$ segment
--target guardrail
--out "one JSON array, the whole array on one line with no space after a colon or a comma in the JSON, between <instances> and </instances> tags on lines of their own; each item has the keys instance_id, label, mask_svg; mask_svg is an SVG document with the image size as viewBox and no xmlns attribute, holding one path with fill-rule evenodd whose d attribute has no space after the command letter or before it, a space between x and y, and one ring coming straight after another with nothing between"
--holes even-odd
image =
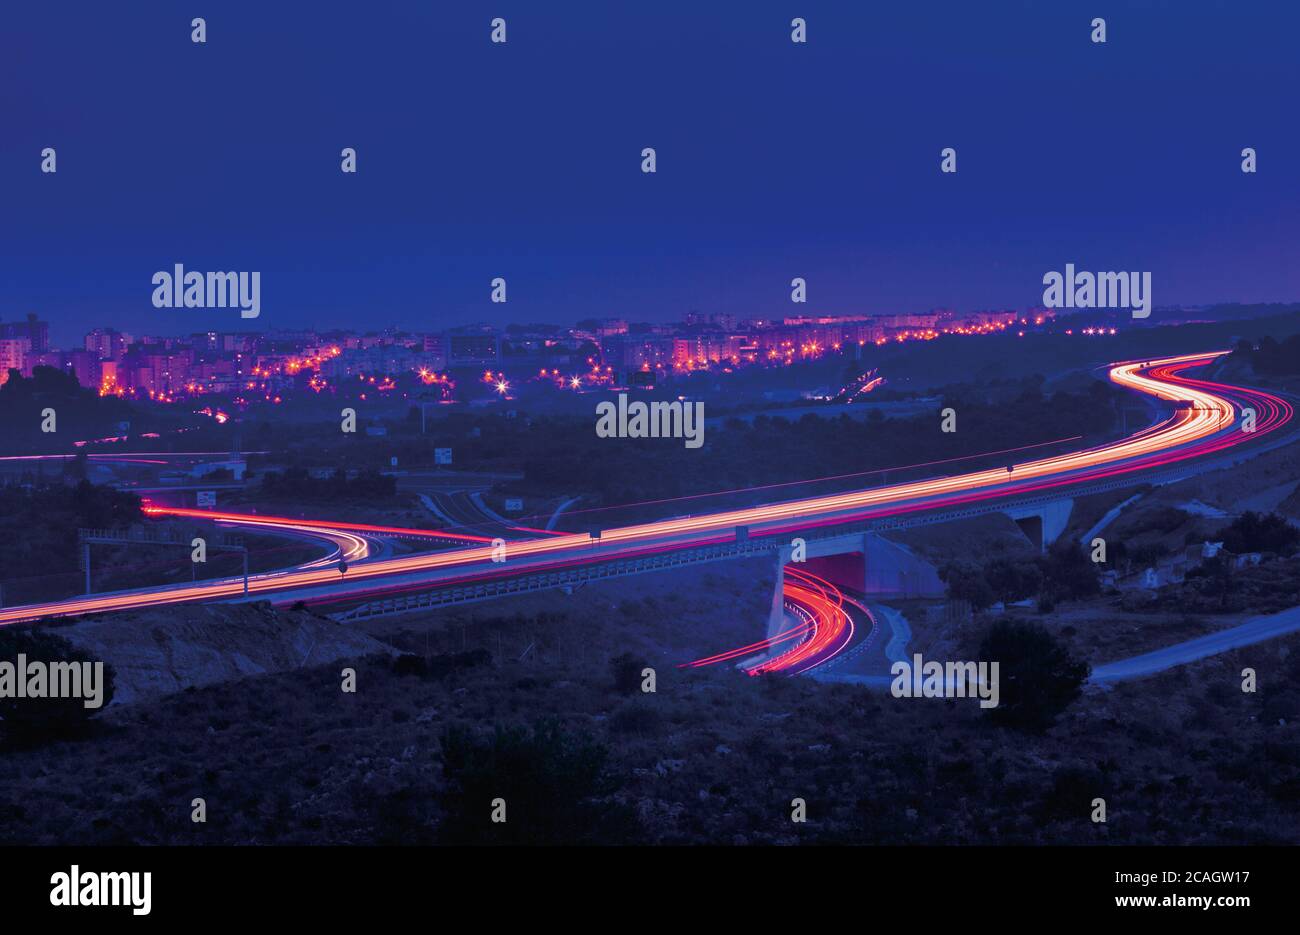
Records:
<instances>
[{"instance_id":1,"label":"guardrail","mask_svg":"<svg viewBox=\"0 0 1300 935\"><path fill-rule=\"evenodd\" d=\"M128 527L121 529L105 529L83 528L78 529L78 540L84 543L103 544L146 544L191 546L193 533L189 531L183 532L176 530L150 529L135 527ZM235 549L244 548L244 543L242 539L218 534L214 536L210 534L202 537L209 548L219 547Z\"/></svg>"}]
</instances>

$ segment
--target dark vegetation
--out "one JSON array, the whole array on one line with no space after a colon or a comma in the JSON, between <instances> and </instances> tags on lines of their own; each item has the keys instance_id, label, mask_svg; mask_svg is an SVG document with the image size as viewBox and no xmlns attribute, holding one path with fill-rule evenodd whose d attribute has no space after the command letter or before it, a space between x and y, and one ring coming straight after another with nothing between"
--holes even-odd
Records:
<instances>
[{"instance_id":1,"label":"dark vegetation","mask_svg":"<svg viewBox=\"0 0 1300 935\"><path fill-rule=\"evenodd\" d=\"M342 468L327 477L314 477L305 468L295 467L281 472L272 471L261 474L262 495L274 499L282 498L298 501L320 501L363 500L368 502L393 498L396 494L396 478L372 469L359 472L350 478Z\"/></svg>"},{"instance_id":2,"label":"dark vegetation","mask_svg":"<svg viewBox=\"0 0 1300 935\"><path fill-rule=\"evenodd\" d=\"M633 653L623 653L611 660L610 667L615 689L622 694L633 694L640 691L643 678L642 673L647 665L647 661Z\"/></svg>"},{"instance_id":3,"label":"dark vegetation","mask_svg":"<svg viewBox=\"0 0 1300 935\"><path fill-rule=\"evenodd\" d=\"M82 481L76 484L48 483L31 486L11 485L0 487L0 575L5 581L76 573L80 565L78 528L105 528L126 526L142 521L138 496ZM14 603L20 599L33 600L45 595L41 592L34 595L8 593L5 603ZM66 582L59 582L58 587L66 587Z\"/></svg>"},{"instance_id":4,"label":"dark vegetation","mask_svg":"<svg viewBox=\"0 0 1300 935\"><path fill-rule=\"evenodd\" d=\"M1212 538L1223 542L1223 547L1231 553L1264 552L1288 556L1294 554L1300 544L1300 531L1283 517L1275 513L1264 514L1248 511L1217 532Z\"/></svg>"},{"instance_id":5,"label":"dark vegetation","mask_svg":"<svg viewBox=\"0 0 1300 935\"><path fill-rule=\"evenodd\" d=\"M581 662L571 653L503 657L483 651L368 658L194 690L109 712L98 736L2 751L7 781L0 785L0 839L7 843L594 843L790 843L977 844L1022 843L1284 843L1300 837L1300 638L1288 638L1106 691L1067 706L1045 727L1033 707L1066 705L1079 668L1029 630L993 627L985 657L1003 657L1002 698L1013 726L1004 726L970 700L896 699L879 691L800 679L749 678L728 669L682 670L659 664L657 693L628 697L612 687L610 659ZM1240 670L1247 663L1259 672L1259 694L1240 691ZM208 823L190 823L190 800L200 794L208 801ZM1095 796L1107 798L1108 823L1095 825L1088 818ZM357 693L339 692L343 664L357 668ZM808 802L808 823L790 822L791 798ZM1048 682L1019 681L1026 668L1058 673ZM506 799L507 823L492 824L492 799ZM621 622L570 620L594 633Z\"/></svg>"},{"instance_id":6,"label":"dark vegetation","mask_svg":"<svg viewBox=\"0 0 1300 935\"><path fill-rule=\"evenodd\" d=\"M631 439L612 445L594 435L591 420L538 420L520 441L525 479L501 488L513 494L547 497L580 490L602 506L860 472L956 458L1079 435L1100 436L1114 425L1117 391L1104 382L1091 383L1085 392L1043 394L1041 377L994 388L961 387L959 400L946 400L935 406L935 414L907 420L867 420L806 415L794 421L758 415L751 423L732 418L723 425L706 429L704 447L692 450L673 440ZM940 432L939 410L950 404L957 410L957 432ZM864 481L860 478L848 484L880 483L880 475ZM775 495L780 499L802 492L792 488ZM963 462L950 470L969 470L976 462ZM1000 465L1017 460L1011 455L993 459ZM725 501L719 497L704 502L718 507ZM929 467L923 472L929 476L944 468Z\"/></svg>"},{"instance_id":7,"label":"dark vegetation","mask_svg":"<svg viewBox=\"0 0 1300 935\"><path fill-rule=\"evenodd\" d=\"M450 844L581 844L617 842L631 838L637 830L631 808L612 799L622 785L622 777L609 769L607 749L586 732L566 732L556 720L546 719L529 728L496 726L492 731L481 731L459 724L448 729L442 737L443 772L448 784L441 800L446 817L440 829L440 841ZM498 798L504 805L503 821L484 821L484 816ZM510 809L519 817L510 821Z\"/></svg>"},{"instance_id":8,"label":"dark vegetation","mask_svg":"<svg viewBox=\"0 0 1300 935\"><path fill-rule=\"evenodd\" d=\"M973 610L980 611L997 602L1009 603L1037 597L1041 608L1049 608L1058 601L1083 599L1099 593L1097 567L1082 549L1068 541L1060 541L1045 554L1000 555L981 561L973 559L953 561L941 566L939 573L947 586L949 597L970 602Z\"/></svg>"},{"instance_id":9,"label":"dark vegetation","mask_svg":"<svg viewBox=\"0 0 1300 935\"><path fill-rule=\"evenodd\" d=\"M1270 614L1300 605L1300 558L1273 561L1254 566L1234 567L1230 559L1220 555L1209 559L1187 573L1184 581L1164 586L1141 601L1128 601L1125 606L1138 611L1177 611L1214 614L1237 613Z\"/></svg>"},{"instance_id":10,"label":"dark vegetation","mask_svg":"<svg viewBox=\"0 0 1300 935\"><path fill-rule=\"evenodd\" d=\"M1270 336L1264 336L1256 344L1244 339L1238 343L1232 355L1232 359L1245 361L1257 374L1272 376L1285 376L1300 373L1300 334L1293 334L1280 341Z\"/></svg>"},{"instance_id":11,"label":"dark vegetation","mask_svg":"<svg viewBox=\"0 0 1300 935\"><path fill-rule=\"evenodd\" d=\"M69 450L71 441L97 438L114 431L117 422L130 421L135 431L141 431L144 416L123 400L115 397L100 397L94 389L81 387L76 377L50 366L36 366L31 378L23 377L19 370L10 369L8 378L0 388L0 437L4 438L8 452ZM55 432L42 432L43 412L46 408L55 410Z\"/></svg>"},{"instance_id":12,"label":"dark vegetation","mask_svg":"<svg viewBox=\"0 0 1300 935\"><path fill-rule=\"evenodd\" d=\"M1083 685L1090 673L1090 666L1085 662L1074 658L1058 639L1037 622L1003 618L994 623L980 643L977 660L999 663L999 705L987 710L989 718L998 723L1028 730L1046 730L1081 693Z\"/></svg>"}]
</instances>

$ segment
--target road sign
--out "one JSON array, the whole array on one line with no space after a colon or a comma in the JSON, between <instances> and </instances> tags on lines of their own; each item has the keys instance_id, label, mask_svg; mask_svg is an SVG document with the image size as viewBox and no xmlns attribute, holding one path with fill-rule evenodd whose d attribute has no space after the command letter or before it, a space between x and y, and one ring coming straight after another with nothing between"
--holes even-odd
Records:
<instances>
[{"instance_id":1,"label":"road sign","mask_svg":"<svg viewBox=\"0 0 1300 935\"><path fill-rule=\"evenodd\" d=\"M522 512L523 508L523 502L521 498L509 498L505 500L504 507L507 512Z\"/></svg>"},{"instance_id":2,"label":"road sign","mask_svg":"<svg viewBox=\"0 0 1300 935\"><path fill-rule=\"evenodd\" d=\"M216 491L210 490L206 491L197 491L197 507L203 509L216 508Z\"/></svg>"},{"instance_id":3,"label":"road sign","mask_svg":"<svg viewBox=\"0 0 1300 935\"><path fill-rule=\"evenodd\" d=\"M448 465L452 464L452 448L435 448L435 463L438 465Z\"/></svg>"}]
</instances>

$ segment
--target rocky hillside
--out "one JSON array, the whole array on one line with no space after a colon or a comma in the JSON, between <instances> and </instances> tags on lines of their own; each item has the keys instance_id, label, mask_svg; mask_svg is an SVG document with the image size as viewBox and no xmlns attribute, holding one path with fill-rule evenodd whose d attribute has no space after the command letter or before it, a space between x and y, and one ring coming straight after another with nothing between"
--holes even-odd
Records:
<instances>
[{"instance_id":1,"label":"rocky hillside","mask_svg":"<svg viewBox=\"0 0 1300 935\"><path fill-rule=\"evenodd\" d=\"M355 658L378 652L393 652L389 646L346 625L303 611L274 611L267 602L240 604L195 604L95 616L56 626L57 632L82 649L112 665L116 673L116 705L234 679L319 665L341 658Z\"/></svg>"}]
</instances>

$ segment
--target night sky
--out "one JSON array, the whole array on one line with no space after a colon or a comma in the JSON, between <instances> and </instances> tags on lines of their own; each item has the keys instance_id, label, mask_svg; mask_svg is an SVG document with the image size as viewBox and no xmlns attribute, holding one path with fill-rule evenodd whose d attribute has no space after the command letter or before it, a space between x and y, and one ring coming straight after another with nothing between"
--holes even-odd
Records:
<instances>
[{"instance_id":1,"label":"night sky","mask_svg":"<svg viewBox=\"0 0 1300 935\"><path fill-rule=\"evenodd\" d=\"M1295 52L1300 4L1053 2L602 2L133 2L9 3L0 14L0 318L35 312L51 322L55 343L77 346L86 329L106 323L138 334L177 334L210 329L397 326L429 330L473 321L568 322L591 316L670 321L693 309L739 316L1021 307L1039 302L1046 270L1151 270L1155 304L1300 300L1300 65ZM245 323L235 310L153 309L150 277L180 261L191 269L261 271L262 318ZM809 305L788 303L791 277L809 279ZM491 17L508 19L508 44L489 43ZM939 173L939 150L957 148L959 173ZM489 280L507 277L509 303L489 302ZM340 149L358 149L359 174L340 173ZM791 17L808 19L809 43L790 43ZM207 17L207 45L190 43L191 17ZM1259 150L1259 174L1240 172L1242 147ZM640 149L657 148L658 174L640 173ZM1107 17L1108 43L1089 42L1092 17ZM40 150L57 148L58 174L40 173Z\"/></svg>"}]
</instances>

